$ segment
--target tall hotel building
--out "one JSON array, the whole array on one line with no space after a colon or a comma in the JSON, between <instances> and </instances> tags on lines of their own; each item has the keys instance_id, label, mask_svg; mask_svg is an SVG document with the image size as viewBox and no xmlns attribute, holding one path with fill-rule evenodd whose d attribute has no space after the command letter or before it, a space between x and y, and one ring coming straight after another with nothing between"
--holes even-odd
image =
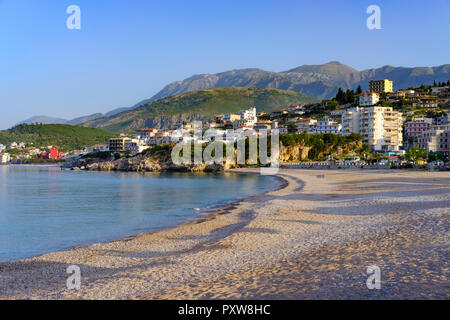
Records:
<instances>
[{"instance_id":1,"label":"tall hotel building","mask_svg":"<svg viewBox=\"0 0 450 320\"><path fill-rule=\"evenodd\" d=\"M393 92L393 81L392 81L385 79L383 80L369 81L369 91L371 92L382 93L386 93Z\"/></svg>"},{"instance_id":2,"label":"tall hotel building","mask_svg":"<svg viewBox=\"0 0 450 320\"><path fill-rule=\"evenodd\" d=\"M389 107L372 106L374 107L358 107L348 110L342 117L342 134L345 135L352 133L360 133L363 137L363 142L369 144L373 150L380 151L398 151L400 146L403 144L402 125L402 114Z\"/></svg>"}]
</instances>

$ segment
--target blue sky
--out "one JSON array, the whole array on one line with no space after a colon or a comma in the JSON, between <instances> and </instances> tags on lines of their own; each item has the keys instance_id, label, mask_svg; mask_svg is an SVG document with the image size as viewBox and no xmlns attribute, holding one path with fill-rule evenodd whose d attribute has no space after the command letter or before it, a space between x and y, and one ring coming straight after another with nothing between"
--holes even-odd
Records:
<instances>
[{"instance_id":1,"label":"blue sky","mask_svg":"<svg viewBox=\"0 0 450 320\"><path fill-rule=\"evenodd\" d=\"M43 114L57 117L70 118L132 105L155 94L166 84L199 73L214 73L237 68L255 67L273 71L282 71L304 64L318 64L336 60L360 70L389 64L396 66L432 66L450 63L450 0L421 1L413 0L366 1L286 0L269 1L239 0L216 1L212 0L156 1L146 0L0 0L0 130L28 117ZM366 9L371 3L381 7L382 30L368 30L366 26ZM73 3L81 8L81 30L67 30L66 25L66 8Z\"/></svg>"}]
</instances>

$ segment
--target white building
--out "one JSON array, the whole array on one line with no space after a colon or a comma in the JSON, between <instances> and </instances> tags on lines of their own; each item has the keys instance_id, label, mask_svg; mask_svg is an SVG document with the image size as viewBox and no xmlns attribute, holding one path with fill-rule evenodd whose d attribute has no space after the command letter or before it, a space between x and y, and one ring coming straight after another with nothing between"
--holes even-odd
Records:
<instances>
[{"instance_id":1,"label":"white building","mask_svg":"<svg viewBox=\"0 0 450 320\"><path fill-rule=\"evenodd\" d=\"M316 119L308 118L302 118L304 119L300 119L296 122L297 132L297 133L308 132L311 125L314 125L317 121Z\"/></svg>"},{"instance_id":2,"label":"white building","mask_svg":"<svg viewBox=\"0 0 450 320\"><path fill-rule=\"evenodd\" d=\"M87 147L86 146L83 150L83 153L89 153L104 152L108 152L109 150L109 144L98 144L93 146Z\"/></svg>"},{"instance_id":3,"label":"white building","mask_svg":"<svg viewBox=\"0 0 450 320\"><path fill-rule=\"evenodd\" d=\"M366 93L361 93L359 96L359 105L362 106L371 106L376 105L379 101L379 94L374 92L370 92Z\"/></svg>"},{"instance_id":4,"label":"white building","mask_svg":"<svg viewBox=\"0 0 450 320\"><path fill-rule=\"evenodd\" d=\"M235 129L241 127L252 127L256 124L257 120L256 108L251 108L247 110L241 110L240 112L240 116L239 120L234 120L233 123L233 128Z\"/></svg>"},{"instance_id":5,"label":"white building","mask_svg":"<svg viewBox=\"0 0 450 320\"><path fill-rule=\"evenodd\" d=\"M323 134L328 133L337 134L341 134L342 125L339 123L328 118L324 118L326 119L321 119L314 123L309 126L308 133L313 134Z\"/></svg>"},{"instance_id":6,"label":"white building","mask_svg":"<svg viewBox=\"0 0 450 320\"><path fill-rule=\"evenodd\" d=\"M418 136L424 131L426 131L430 129L432 125L433 119L431 118L413 118L413 119L409 121L404 124L404 133L405 137L414 137Z\"/></svg>"},{"instance_id":7,"label":"white building","mask_svg":"<svg viewBox=\"0 0 450 320\"><path fill-rule=\"evenodd\" d=\"M203 124L203 129L206 130L217 128L219 128L221 125L218 123L214 121L208 121L204 123Z\"/></svg>"},{"instance_id":8,"label":"white building","mask_svg":"<svg viewBox=\"0 0 450 320\"><path fill-rule=\"evenodd\" d=\"M6 150L6 146L5 146L2 144L0 144L0 152L3 152L1 151Z\"/></svg>"},{"instance_id":9,"label":"white building","mask_svg":"<svg viewBox=\"0 0 450 320\"><path fill-rule=\"evenodd\" d=\"M156 132L158 132L158 130L154 128L142 128L144 129L137 130L137 134L136 138L140 140L147 140L155 135Z\"/></svg>"},{"instance_id":10,"label":"white building","mask_svg":"<svg viewBox=\"0 0 450 320\"><path fill-rule=\"evenodd\" d=\"M260 121L256 123L253 128L254 128L254 130L258 132L262 130L266 130L269 133L272 127L272 121Z\"/></svg>"},{"instance_id":11,"label":"white building","mask_svg":"<svg viewBox=\"0 0 450 320\"><path fill-rule=\"evenodd\" d=\"M151 147L145 143L144 142L143 140L137 139L129 139L125 141L125 151L130 151L130 154L133 156L137 154L142 152L147 149Z\"/></svg>"},{"instance_id":12,"label":"white building","mask_svg":"<svg viewBox=\"0 0 450 320\"><path fill-rule=\"evenodd\" d=\"M223 117L223 122L226 123L232 123L236 120L238 120L242 117L241 116L237 114L233 114L232 113L228 114L224 114Z\"/></svg>"},{"instance_id":13,"label":"white building","mask_svg":"<svg viewBox=\"0 0 450 320\"><path fill-rule=\"evenodd\" d=\"M431 88L431 94L433 95L437 95L442 94L448 91L449 91L449 86L446 86L442 87L435 87Z\"/></svg>"},{"instance_id":14,"label":"white building","mask_svg":"<svg viewBox=\"0 0 450 320\"><path fill-rule=\"evenodd\" d=\"M437 119L437 124L440 125L445 125L450 124L450 113L447 113L447 114Z\"/></svg>"},{"instance_id":15,"label":"white building","mask_svg":"<svg viewBox=\"0 0 450 320\"><path fill-rule=\"evenodd\" d=\"M255 109L254 107L247 110L241 110L240 113L240 119L242 120L257 121L256 108Z\"/></svg>"},{"instance_id":16,"label":"white building","mask_svg":"<svg viewBox=\"0 0 450 320\"><path fill-rule=\"evenodd\" d=\"M11 159L9 154L7 153L0 153L0 163L3 164L9 163Z\"/></svg>"},{"instance_id":17,"label":"white building","mask_svg":"<svg viewBox=\"0 0 450 320\"><path fill-rule=\"evenodd\" d=\"M425 148L429 152L440 152L446 155L450 155L450 125L434 125L428 130L423 132L418 136L417 143L418 147Z\"/></svg>"},{"instance_id":18,"label":"white building","mask_svg":"<svg viewBox=\"0 0 450 320\"><path fill-rule=\"evenodd\" d=\"M148 140L148 144L149 146L164 145L169 145L171 142L172 144L172 137L171 133L167 132L156 132L155 135Z\"/></svg>"},{"instance_id":19,"label":"white building","mask_svg":"<svg viewBox=\"0 0 450 320\"><path fill-rule=\"evenodd\" d=\"M402 114L394 110L390 107L356 107L358 108L349 109L342 117L342 134L347 135L351 133L360 133L363 137L363 143L366 143L370 145L372 149L379 151L398 151L400 146L403 144L402 123Z\"/></svg>"}]
</instances>

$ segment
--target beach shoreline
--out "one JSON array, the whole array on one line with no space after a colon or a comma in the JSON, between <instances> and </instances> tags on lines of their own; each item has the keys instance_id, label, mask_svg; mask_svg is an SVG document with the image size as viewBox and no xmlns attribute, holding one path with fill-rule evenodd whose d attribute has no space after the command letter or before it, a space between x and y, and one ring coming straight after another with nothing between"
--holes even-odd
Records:
<instances>
[{"instance_id":1,"label":"beach shoreline","mask_svg":"<svg viewBox=\"0 0 450 320\"><path fill-rule=\"evenodd\" d=\"M402 219L410 214L408 210L436 210L440 214L448 214L448 173L410 172L393 170L354 172L281 169L277 176L282 181L279 189L233 202L199 218L168 229L137 235L114 241L89 245L17 261L0 263L0 286L6 290L0 294L1 299L168 299L254 298L312 298L300 290L289 284L295 271L297 279L307 275L295 270L301 255L307 256L317 251L343 246L347 244L365 240L368 235L387 233L399 217L393 213L403 212ZM82 272L82 287L80 291L69 290L65 287L67 275L66 268L70 265L79 265ZM264 289L263 280L281 272L284 277L280 283ZM230 172L250 174L258 173L259 169L237 169ZM404 200L410 198L424 197L423 204L415 202L413 207ZM448 238L440 239L440 246L448 244ZM442 266L440 277L448 270L448 266ZM384 189L379 186L380 180L388 186ZM333 297L333 290L329 289L328 297ZM46 279L35 276L46 274ZM231 280L226 284L220 280L227 279ZM393 194L388 199L387 190ZM245 293L238 289L247 288ZM444 298L450 294L444 291ZM368 212L361 213L362 208Z\"/></svg>"},{"instance_id":2,"label":"beach shoreline","mask_svg":"<svg viewBox=\"0 0 450 320\"><path fill-rule=\"evenodd\" d=\"M61 167L62 163L40 163L18 164L8 163L6 164L0 164L0 166L9 167L7 166L16 167L30 167L34 166L43 167Z\"/></svg>"}]
</instances>

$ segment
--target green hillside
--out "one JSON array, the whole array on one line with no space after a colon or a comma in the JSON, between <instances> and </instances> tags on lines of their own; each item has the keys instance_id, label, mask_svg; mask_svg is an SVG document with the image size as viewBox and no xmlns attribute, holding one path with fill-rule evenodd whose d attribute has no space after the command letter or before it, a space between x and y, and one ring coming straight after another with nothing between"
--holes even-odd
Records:
<instances>
[{"instance_id":1,"label":"green hillside","mask_svg":"<svg viewBox=\"0 0 450 320\"><path fill-rule=\"evenodd\" d=\"M46 147L52 145L56 146L63 152L82 148L84 147L107 142L109 138L115 136L109 132L99 129L68 125L60 124L34 124L30 125L26 124L21 124L11 129L0 131L0 143L6 145L15 142L19 143L24 142L35 147Z\"/></svg>"},{"instance_id":2,"label":"green hillside","mask_svg":"<svg viewBox=\"0 0 450 320\"><path fill-rule=\"evenodd\" d=\"M258 112L269 112L286 107L291 104L303 104L317 102L316 99L297 92L274 89L257 89L232 87L228 88L209 89L196 91L173 96L156 101L147 103L136 109L126 111L110 117L106 117L92 121L83 124L92 127L103 128L112 132L130 132L143 127L157 127L173 125L180 117L193 116L197 119L212 119L216 115L226 113L234 113L240 110L255 106Z\"/></svg>"}]
</instances>

